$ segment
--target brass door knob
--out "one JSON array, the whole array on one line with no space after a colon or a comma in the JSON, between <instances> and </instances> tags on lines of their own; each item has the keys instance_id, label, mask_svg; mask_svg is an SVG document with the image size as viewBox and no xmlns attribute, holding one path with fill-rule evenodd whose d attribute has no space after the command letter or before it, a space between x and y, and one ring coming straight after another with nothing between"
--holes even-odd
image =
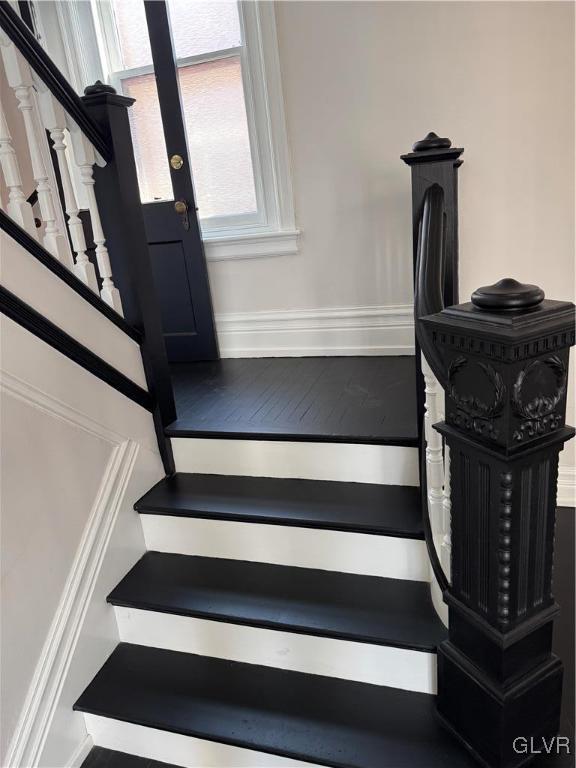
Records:
<instances>
[{"instance_id":1,"label":"brass door knob","mask_svg":"<svg viewBox=\"0 0 576 768\"><path fill-rule=\"evenodd\" d=\"M170 159L170 163L171 167L175 170L177 170L181 169L184 163L182 156L178 154L173 154Z\"/></svg>"},{"instance_id":2,"label":"brass door knob","mask_svg":"<svg viewBox=\"0 0 576 768\"><path fill-rule=\"evenodd\" d=\"M175 212L180 215L184 215L187 213L188 207L187 203L183 200L176 200L174 206Z\"/></svg>"}]
</instances>

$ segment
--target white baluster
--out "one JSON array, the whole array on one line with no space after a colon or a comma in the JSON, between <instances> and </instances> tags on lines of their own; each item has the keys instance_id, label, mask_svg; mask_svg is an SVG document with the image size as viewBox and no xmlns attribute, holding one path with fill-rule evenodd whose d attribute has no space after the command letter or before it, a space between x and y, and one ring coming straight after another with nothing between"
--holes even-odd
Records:
<instances>
[{"instance_id":1,"label":"white baluster","mask_svg":"<svg viewBox=\"0 0 576 768\"><path fill-rule=\"evenodd\" d=\"M38 234L31 205L28 203L22 188L22 180L17 156L13 146L12 139L3 109L0 103L0 163L8 192L8 198L6 206L7 213L25 230L37 240Z\"/></svg>"},{"instance_id":2,"label":"white baluster","mask_svg":"<svg viewBox=\"0 0 576 768\"><path fill-rule=\"evenodd\" d=\"M451 579L451 509L450 486L451 481L450 468L450 453L448 445L445 443L444 454L445 477L444 481L442 526L444 533L441 545L441 552L440 559L445 573L448 579Z\"/></svg>"},{"instance_id":3,"label":"white baluster","mask_svg":"<svg viewBox=\"0 0 576 768\"><path fill-rule=\"evenodd\" d=\"M90 214L99 272L102 279L102 285L100 293L103 300L116 310L119 314L123 314L120 294L113 281L110 261L103 230L94 189L95 181L93 175L93 166L96 160L95 150L77 126L73 123L69 123L74 159L80 170L80 178L85 190Z\"/></svg>"},{"instance_id":4,"label":"white baluster","mask_svg":"<svg viewBox=\"0 0 576 768\"><path fill-rule=\"evenodd\" d=\"M35 180L41 216L45 226L43 244L55 257L72 267L72 261L66 236L60 230L55 206L59 205L57 190L52 187L48 167L43 154L42 147L48 145L39 117L38 110L30 67L16 48L5 35L0 35L0 48L8 82L15 94L23 117L33 174Z\"/></svg>"},{"instance_id":5,"label":"white baluster","mask_svg":"<svg viewBox=\"0 0 576 768\"><path fill-rule=\"evenodd\" d=\"M442 437L432 426L443 418L443 391L423 355L422 357L422 369L425 385L425 410L426 470L429 508L431 525L435 541L443 536L443 507L444 465Z\"/></svg>"},{"instance_id":6,"label":"white baluster","mask_svg":"<svg viewBox=\"0 0 576 768\"><path fill-rule=\"evenodd\" d=\"M449 530L446 526L446 495L449 491L446 486L445 469L445 459L442 436L433 428L434 424L444 419L444 392L422 354L422 369L425 385L425 434L426 448L425 452L427 485L428 495L427 500L434 547L446 576L450 579L450 569L446 565L446 554L449 559L449 547L450 537ZM430 564L431 586L431 595L434 606L442 622L448 627L448 611L431 565ZM448 549L445 548L448 541Z\"/></svg>"},{"instance_id":7,"label":"white baluster","mask_svg":"<svg viewBox=\"0 0 576 768\"><path fill-rule=\"evenodd\" d=\"M66 152L65 134L66 118L63 108L56 102L51 93L42 83L37 82L39 90L38 98L44 127L49 131L55 152L57 157L65 203L65 208L68 219L67 223L76 259L73 269L76 275L94 291L98 294L98 283L94 266L89 260L86 251L86 244L83 225L79 215L79 210L70 174Z\"/></svg>"}]
</instances>

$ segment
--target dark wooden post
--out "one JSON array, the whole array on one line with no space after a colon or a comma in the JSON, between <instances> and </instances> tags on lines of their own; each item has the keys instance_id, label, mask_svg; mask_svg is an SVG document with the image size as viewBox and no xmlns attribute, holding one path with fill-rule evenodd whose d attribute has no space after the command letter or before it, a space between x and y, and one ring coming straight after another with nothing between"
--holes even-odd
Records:
<instances>
[{"instance_id":1,"label":"dark wooden post","mask_svg":"<svg viewBox=\"0 0 576 768\"><path fill-rule=\"evenodd\" d=\"M143 332L142 354L149 389L155 404L153 413L161 452L167 474L175 470L169 442L164 435L164 427L177 418L163 334L159 303L156 294L140 197L129 122L128 109L135 100L116 94L112 87L99 82L86 89L83 101L87 110L100 127L112 148L112 159L103 167L96 166L94 172L96 196L109 251L115 283L119 288L126 320Z\"/></svg>"},{"instance_id":2,"label":"dark wooden post","mask_svg":"<svg viewBox=\"0 0 576 768\"><path fill-rule=\"evenodd\" d=\"M450 446L452 521L452 584L446 597L450 618L449 639L439 647L437 710L442 721L485 765L493 768L519 766L531 758L514 741L519 737L533 738L536 746L558 733L562 682L562 662L551 653L553 619L558 609L551 592L558 460L560 450L575 431L565 425L569 346L574 345L574 304L547 300L539 288L505 280L473 293L472 302L448 308L423 320L424 327L441 354L447 376L446 421L436 426Z\"/></svg>"},{"instance_id":3,"label":"dark wooden post","mask_svg":"<svg viewBox=\"0 0 576 768\"><path fill-rule=\"evenodd\" d=\"M425 193L430 186L437 184L442 188L444 195L445 221L444 248L445 269L444 292L444 305L448 306L458 303L458 169L462 164L461 156L465 149L451 147L451 139L439 137L431 131L426 137L413 145L413 152L401 157L412 169L413 270L416 270L420 223ZM421 432L424 416L424 384L421 370L420 351L416 342L417 397L418 423Z\"/></svg>"}]
</instances>

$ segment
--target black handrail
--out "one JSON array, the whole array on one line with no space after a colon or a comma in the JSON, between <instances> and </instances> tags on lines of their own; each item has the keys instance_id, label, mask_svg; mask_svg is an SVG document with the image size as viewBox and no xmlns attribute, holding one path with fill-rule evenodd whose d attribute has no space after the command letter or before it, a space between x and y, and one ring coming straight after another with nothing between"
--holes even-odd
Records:
<instances>
[{"instance_id":1,"label":"black handrail","mask_svg":"<svg viewBox=\"0 0 576 768\"><path fill-rule=\"evenodd\" d=\"M28 63L62 106L75 122L105 161L110 161L113 155L110 143L97 124L89 114L80 98L26 25L10 5L9 0L0 0L0 27L14 44Z\"/></svg>"},{"instance_id":2,"label":"black handrail","mask_svg":"<svg viewBox=\"0 0 576 768\"><path fill-rule=\"evenodd\" d=\"M442 386L446 388L444 367L436 349L420 322L422 317L442 311L444 307L444 290L446 269L445 250L445 228L444 195L443 189L437 184L433 184L426 190L419 225L419 233L415 274L415 297L414 301L415 331L419 346L434 374Z\"/></svg>"},{"instance_id":3,"label":"black handrail","mask_svg":"<svg viewBox=\"0 0 576 768\"><path fill-rule=\"evenodd\" d=\"M439 184L433 184L425 192L419 227L415 276L415 294L414 307L416 336L422 353L440 384L446 389L446 380L444 370L436 348L420 322L421 318L441 311L444 307L444 292L446 276L445 247L445 222L444 193ZM422 449L420 453L420 474L424 532L428 554L434 574L443 595L450 585L439 559L434 542L429 512L424 429L422 427Z\"/></svg>"}]
</instances>

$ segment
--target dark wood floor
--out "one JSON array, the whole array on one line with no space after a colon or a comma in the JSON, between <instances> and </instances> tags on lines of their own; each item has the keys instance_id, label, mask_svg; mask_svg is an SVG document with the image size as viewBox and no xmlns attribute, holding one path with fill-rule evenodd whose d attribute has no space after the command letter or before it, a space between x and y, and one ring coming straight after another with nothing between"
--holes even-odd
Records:
<instances>
[{"instance_id":1,"label":"dark wood floor","mask_svg":"<svg viewBox=\"0 0 576 768\"><path fill-rule=\"evenodd\" d=\"M321 358L287 358L227 359L214 362L173 365L172 372L178 419L167 429L170 435L265 439L288 439L406 445L415 445L417 435L414 357L325 357Z\"/></svg>"}]
</instances>

